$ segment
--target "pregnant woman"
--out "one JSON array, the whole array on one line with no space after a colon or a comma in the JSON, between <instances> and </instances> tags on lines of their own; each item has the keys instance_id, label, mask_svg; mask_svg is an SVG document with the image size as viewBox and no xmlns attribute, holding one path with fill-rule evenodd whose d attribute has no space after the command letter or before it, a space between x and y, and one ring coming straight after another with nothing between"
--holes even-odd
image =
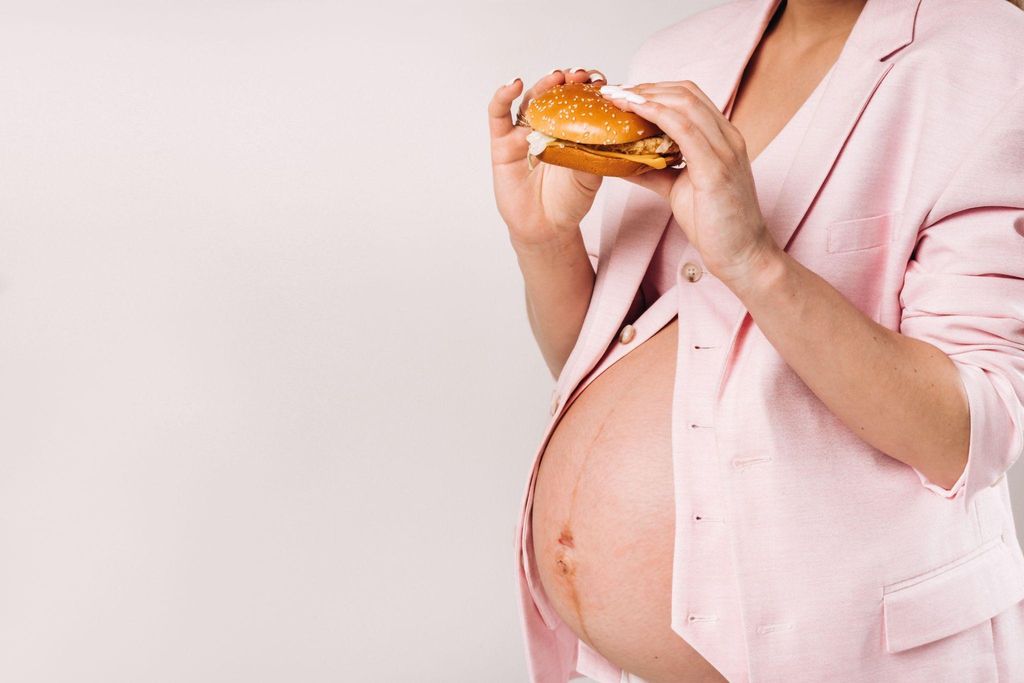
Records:
<instances>
[{"instance_id":1,"label":"pregnant woman","mask_svg":"<svg viewBox=\"0 0 1024 683\"><path fill-rule=\"evenodd\" d=\"M1024 556L1018 543L1005 474L1024 448L1024 12L1005 0L741 0L714 7L654 33L634 55L624 89L604 88L611 103L654 122L679 144L687 166L609 179L542 163L528 168L526 129L515 126L514 105L563 82L606 82L598 70L556 70L526 89L518 78L497 90L489 106L494 190L524 277L530 324L555 381L549 424L531 466L514 543L530 680L557 683L585 675L603 683L711 681L1024 682Z\"/></svg>"}]
</instances>

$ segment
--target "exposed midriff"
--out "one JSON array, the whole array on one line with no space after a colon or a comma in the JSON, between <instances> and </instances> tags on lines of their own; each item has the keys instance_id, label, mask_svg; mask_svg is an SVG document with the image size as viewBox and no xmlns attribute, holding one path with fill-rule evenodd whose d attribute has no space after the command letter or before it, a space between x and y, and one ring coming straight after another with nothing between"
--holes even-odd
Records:
<instances>
[{"instance_id":1,"label":"exposed midriff","mask_svg":"<svg viewBox=\"0 0 1024 683\"><path fill-rule=\"evenodd\" d=\"M533 551L543 588L554 610L582 641L614 664L652 683L725 680L707 661L671 629L671 592L674 528L674 499L671 438L671 411L677 349L677 317L601 372L569 404L546 444L536 477L532 511Z\"/></svg>"}]
</instances>

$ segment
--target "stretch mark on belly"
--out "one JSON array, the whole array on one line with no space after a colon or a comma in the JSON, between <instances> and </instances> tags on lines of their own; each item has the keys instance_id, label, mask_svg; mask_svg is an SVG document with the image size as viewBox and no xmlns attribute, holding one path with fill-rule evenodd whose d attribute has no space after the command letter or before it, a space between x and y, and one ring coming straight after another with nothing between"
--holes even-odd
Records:
<instances>
[{"instance_id":1,"label":"stretch mark on belly","mask_svg":"<svg viewBox=\"0 0 1024 683\"><path fill-rule=\"evenodd\" d=\"M578 489L589 458L593 451L593 447L597 442L609 420L610 415L614 412L615 408L610 409L601 421L596 432L591 439L589 444L585 449L583 459L579 466L576 479L571 496L569 518L564 528L568 529L573 516L573 511L575 507Z\"/></svg>"}]
</instances>

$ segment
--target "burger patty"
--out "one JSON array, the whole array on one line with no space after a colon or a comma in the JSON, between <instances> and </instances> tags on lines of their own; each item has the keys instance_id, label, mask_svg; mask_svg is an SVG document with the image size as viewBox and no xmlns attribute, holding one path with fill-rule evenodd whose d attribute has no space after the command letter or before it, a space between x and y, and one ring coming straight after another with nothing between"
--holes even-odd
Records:
<instances>
[{"instance_id":1,"label":"burger patty","mask_svg":"<svg viewBox=\"0 0 1024 683\"><path fill-rule=\"evenodd\" d=\"M628 143L613 144L607 145L582 145L589 146L602 150L628 154L654 154L659 153L665 155L675 155L679 150L678 145L665 134L654 136ZM666 142L670 143L668 149L661 152L656 150Z\"/></svg>"}]
</instances>

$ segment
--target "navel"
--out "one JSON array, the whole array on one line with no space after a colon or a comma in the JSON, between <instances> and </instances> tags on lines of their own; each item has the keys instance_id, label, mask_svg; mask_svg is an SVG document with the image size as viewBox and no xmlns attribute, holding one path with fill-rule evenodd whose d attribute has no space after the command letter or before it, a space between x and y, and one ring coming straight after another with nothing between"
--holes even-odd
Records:
<instances>
[{"instance_id":1,"label":"navel","mask_svg":"<svg viewBox=\"0 0 1024 683\"><path fill-rule=\"evenodd\" d=\"M563 526L558 539L560 546L557 550L556 564L559 574L565 577L572 577L575 573L575 564L572 555L572 550L575 547L572 532L567 521Z\"/></svg>"},{"instance_id":2,"label":"navel","mask_svg":"<svg viewBox=\"0 0 1024 683\"><path fill-rule=\"evenodd\" d=\"M587 630L580 599L575 582L576 564L573 548L573 542L571 533L564 529L559 539L559 545L555 560L556 571L565 581L566 594L574 612L583 636L589 642L593 642Z\"/></svg>"}]
</instances>

